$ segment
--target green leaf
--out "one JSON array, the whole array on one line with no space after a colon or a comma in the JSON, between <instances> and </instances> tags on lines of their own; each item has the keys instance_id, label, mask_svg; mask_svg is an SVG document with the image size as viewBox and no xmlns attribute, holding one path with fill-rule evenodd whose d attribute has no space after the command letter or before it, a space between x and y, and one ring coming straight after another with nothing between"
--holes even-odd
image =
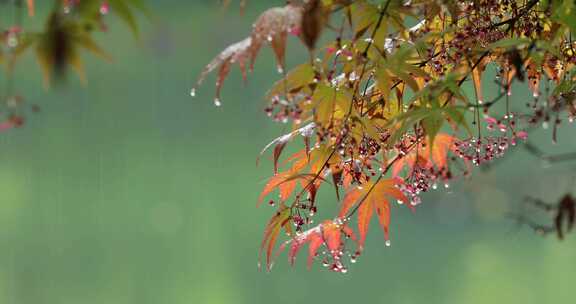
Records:
<instances>
[{"instance_id":1,"label":"green leaf","mask_svg":"<svg viewBox=\"0 0 576 304\"><path fill-rule=\"evenodd\" d=\"M523 47L531 43L531 40L527 38L506 38L493 43L488 46L488 49L503 48L507 49L514 48L518 48Z\"/></svg>"},{"instance_id":2,"label":"green leaf","mask_svg":"<svg viewBox=\"0 0 576 304\"><path fill-rule=\"evenodd\" d=\"M286 92L291 92L295 90L303 87L309 84L313 83L315 74L314 68L308 63L297 66L288 72L284 78L276 82L267 94L267 98L271 98L275 96L282 95Z\"/></svg>"},{"instance_id":3,"label":"green leaf","mask_svg":"<svg viewBox=\"0 0 576 304\"><path fill-rule=\"evenodd\" d=\"M443 124L445 119L440 111L436 110L432 110L429 115L422 120L422 125L429 139L430 146L432 146L434 142L436 136L440 130Z\"/></svg>"}]
</instances>

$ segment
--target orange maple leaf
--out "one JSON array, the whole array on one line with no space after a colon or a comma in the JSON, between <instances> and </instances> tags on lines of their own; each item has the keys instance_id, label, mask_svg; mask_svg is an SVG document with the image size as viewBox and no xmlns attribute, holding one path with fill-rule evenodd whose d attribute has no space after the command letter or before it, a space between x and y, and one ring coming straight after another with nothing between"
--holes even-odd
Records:
<instances>
[{"instance_id":1,"label":"orange maple leaf","mask_svg":"<svg viewBox=\"0 0 576 304\"><path fill-rule=\"evenodd\" d=\"M456 139L454 136L443 133L438 133L435 138L433 145L420 143L417 149L412 149L408 154L397 160L392 167L392 176L396 177L406 166L411 172L416 164L416 163L420 166L426 168L431 168L435 165L437 169L441 169L446 168L449 156L449 152L455 152L456 150L454 143Z\"/></svg>"},{"instance_id":2,"label":"orange maple leaf","mask_svg":"<svg viewBox=\"0 0 576 304\"><path fill-rule=\"evenodd\" d=\"M346 218L353 207L357 208L358 218L359 243L362 247L365 241L369 225L373 213L375 210L387 241L389 239L390 207L389 198L391 197L406 203L410 200L396 186L402 182L399 179L393 178L391 179L380 180L375 183L368 182L360 188L353 189L346 194L339 215L342 218Z\"/></svg>"}]
</instances>

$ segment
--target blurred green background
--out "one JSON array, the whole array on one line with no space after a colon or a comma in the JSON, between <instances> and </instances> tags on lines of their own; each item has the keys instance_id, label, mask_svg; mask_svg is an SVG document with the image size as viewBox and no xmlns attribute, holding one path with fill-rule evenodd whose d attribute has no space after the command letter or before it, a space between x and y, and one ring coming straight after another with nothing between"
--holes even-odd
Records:
<instances>
[{"instance_id":1,"label":"blurred green background","mask_svg":"<svg viewBox=\"0 0 576 304\"><path fill-rule=\"evenodd\" d=\"M43 91L40 72L30 53L18 67L16 86L29 102L39 104L43 111L30 117L25 127L0 134L0 303L12 304L121 303L209 303L440 303L571 303L576 275L576 244L573 236L562 243L553 238L539 238L527 229L519 229L503 216L527 194L553 201L574 188L573 174L576 165L568 163L546 168L519 148L490 171L476 171L472 179L452 185L449 191L437 191L424 196L424 203L414 215L403 208L393 208L392 247L385 247L381 233L376 227L370 232L367 250L346 275L330 273L318 264L308 272L302 255L295 268L290 268L283 255L271 273L259 272L256 266L258 248L264 226L273 211L270 207L255 208L256 199L272 169L267 161L256 168L255 160L260 148L287 127L274 124L263 113L263 94L277 77L270 50L265 51L245 86L236 68L225 85L222 108L212 106L214 77L210 77L194 99L189 96L191 85L204 65L226 45L247 36L252 20L266 7L284 2L250 0L248 9L242 17L235 6L223 11L215 1L149 0L156 20L142 20L142 37L136 41L127 28L111 17L110 32L98 38L115 59L110 65L86 55L88 86L82 87L73 74L67 87ZM289 62L292 66L308 56L295 39L291 40ZM556 151L573 151L575 144L564 128ZM550 131L539 131L539 142L550 147ZM526 88L513 97L522 106L529 94ZM326 205L336 204L331 194L319 198ZM30 27L39 27L41 19L25 21Z\"/></svg>"}]
</instances>

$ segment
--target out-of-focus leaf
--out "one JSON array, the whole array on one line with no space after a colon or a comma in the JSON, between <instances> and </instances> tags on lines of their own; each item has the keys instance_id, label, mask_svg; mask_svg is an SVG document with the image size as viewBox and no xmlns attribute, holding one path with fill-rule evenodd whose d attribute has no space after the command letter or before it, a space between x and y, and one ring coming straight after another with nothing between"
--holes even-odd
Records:
<instances>
[{"instance_id":1,"label":"out-of-focus leaf","mask_svg":"<svg viewBox=\"0 0 576 304\"><path fill-rule=\"evenodd\" d=\"M305 3L303 12L301 20L301 36L303 41L308 48L312 50L316 47L316 43L321 34L326 21L327 14L323 5L322 0L310 0Z\"/></svg>"}]
</instances>

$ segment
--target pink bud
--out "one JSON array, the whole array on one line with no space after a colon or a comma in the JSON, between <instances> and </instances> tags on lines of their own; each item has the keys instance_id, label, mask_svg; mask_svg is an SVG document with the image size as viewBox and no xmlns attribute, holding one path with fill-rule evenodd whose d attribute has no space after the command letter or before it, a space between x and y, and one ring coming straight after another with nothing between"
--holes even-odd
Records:
<instances>
[{"instance_id":1,"label":"pink bud","mask_svg":"<svg viewBox=\"0 0 576 304\"><path fill-rule=\"evenodd\" d=\"M109 13L109 4L107 2L103 2L105 3L102 3L99 10L102 15L105 15Z\"/></svg>"},{"instance_id":2,"label":"pink bud","mask_svg":"<svg viewBox=\"0 0 576 304\"><path fill-rule=\"evenodd\" d=\"M496 124L499 122L494 118L489 116L488 115L485 119L486 122L490 124Z\"/></svg>"},{"instance_id":3,"label":"pink bud","mask_svg":"<svg viewBox=\"0 0 576 304\"><path fill-rule=\"evenodd\" d=\"M301 30L300 28L295 26L296 27L292 27L289 31L290 34L295 36L299 36L301 34Z\"/></svg>"},{"instance_id":4,"label":"pink bud","mask_svg":"<svg viewBox=\"0 0 576 304\"><path fill-rule=\"evenodd\" d=\"M516 136L521 139L524 140L526 140L528 136L528 133L525 131L520 131L516 133Z\"/></svg>"},{"instance_id":5,"label":"pink bud","mask_svg":"<svg viewBox=\"0 0 576 304\"><path fill-rule=\"evenodd\" d=\"M14 124L10 121L6 121L1 123L0 124L0 131L5 131L14 127Z\"/></svg>"}]
</instances>

